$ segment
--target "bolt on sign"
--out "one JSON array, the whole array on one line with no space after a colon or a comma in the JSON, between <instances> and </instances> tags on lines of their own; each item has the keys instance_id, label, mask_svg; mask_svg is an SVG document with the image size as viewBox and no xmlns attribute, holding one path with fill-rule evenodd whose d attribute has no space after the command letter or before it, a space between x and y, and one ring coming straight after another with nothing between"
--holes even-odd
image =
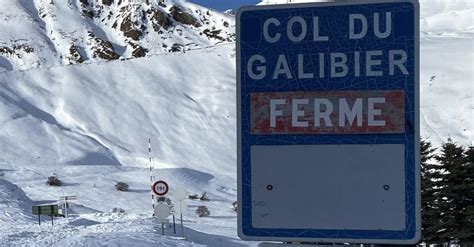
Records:
<instances>
[{"instance_id":1,"label":"bolt on sign","mask_svg":"<svg viewBox=\"0 0 474 247\"><path fill-rule=\"evenodd\" d=\"M239 236L246 240L364 243L411 244L420 240L419 122L419 4L417 0L364 0L352 2L341 2L241 7L237 14L238 187L239 197Z\"/></svg>"}]
</instances>

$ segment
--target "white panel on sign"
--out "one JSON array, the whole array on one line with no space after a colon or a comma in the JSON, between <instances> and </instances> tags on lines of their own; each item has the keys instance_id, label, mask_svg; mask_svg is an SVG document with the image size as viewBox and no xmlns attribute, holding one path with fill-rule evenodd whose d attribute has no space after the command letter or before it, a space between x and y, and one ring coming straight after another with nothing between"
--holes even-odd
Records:
<instances>
[{"instance_id":1,"label":"white panel on sign","mask_svg":"<svg viewBox=\"0 0 474 247\"><path fill-rule=\"evenodd\" d=\"M158 203L160 204L156 204L154 208L155 216L156 217L160 219L166 219L171 213L171 209L170 205L169 205L165 203Z\"/></svg>"},{"instance_id":2,"label":"white panel on sign","mask_svg":"<svg viewBox=\"0 0 474 247\"><path fill-rule=\"evenodd\" d=\"M403 144L390 144L370 145L349 144L345 145L299 145L277 146L251 146L251 155L252 169L251 173L252 193L252 227L259 228L300 229L337 229L360 230L382 229L389 230L405 230L405 187L404 152L405 148Z\"/></svg>"},{"instance_id":3,"label":"white panel on sign","mask_svg":"<svg viewBox=\"0 0 474 247\"><path fill-rule=\"evenodd\" d=\"M174 191L173 195L175 199L179 201L179 200L183 200L186 199L187 195L187 191L183 188L178 188Z\"/></svg>"}]
</instances>

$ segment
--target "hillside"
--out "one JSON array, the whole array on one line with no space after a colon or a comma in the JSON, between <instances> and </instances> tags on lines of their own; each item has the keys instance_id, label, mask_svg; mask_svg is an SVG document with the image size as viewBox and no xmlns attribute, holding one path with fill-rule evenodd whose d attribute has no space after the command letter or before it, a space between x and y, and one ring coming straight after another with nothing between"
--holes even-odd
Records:
<instances>
[{"instance_id":1,"label":"hillside","mask_svg":"<svg viewBox=\"0 0 474 247\"><path fill-rule=\"evenodd\" d=\"M175 0L139 0L20 0L16 1L6 0L0 0L0 19L0 71L21 70L71 64L97 62L142 57L147 55L171 52L183 52L187 50L211 46L216 44L233 42L235 40L233 16L218 12L187 2Z\"/></svg>"},{"instance_id":2,"label":"hillside","mask_svg":"<svg viewBox=\"0 0 474 247\"><path fill-rule=\"evenodd\" d=\"M147 58L98 64L48 68L0 74L1 123L2 159L19 167L31 165L37 167L56 165L121 165L148 167L147 140L151 137L154 154L161 167L185 167L208 172L233 174L235 170L235 138L235 74L233 45L225 45L184 54L162 55Z\"/></svg>"}]
</instances>

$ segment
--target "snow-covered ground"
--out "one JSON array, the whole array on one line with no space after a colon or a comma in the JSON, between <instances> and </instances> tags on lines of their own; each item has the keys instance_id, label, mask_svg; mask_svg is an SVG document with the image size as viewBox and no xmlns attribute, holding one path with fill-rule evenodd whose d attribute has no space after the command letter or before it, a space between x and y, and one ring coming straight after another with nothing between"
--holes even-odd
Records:
<instances>
[{"instance_id":1,"label":"snow-covered ground","mask_svg":"<svg viewBox=\"0 0 474 247\"><path fill-rule=\"evenodd\" d=\"M421 76L420 80L421 96L421 135L439 147L448 137L463 145L474 145L474 32L474 2L466 0L450 1L434 0L421 0L421 18L420 22L421 28Z\"/></svg>"},{"instance_id":2,"label":"snow-covered ground","mask_svg":"<svg viewBox=\"0 0 474 247\"><path fill-rule=\"evenodd\" d=\"M67 66L54 62L22 71L17 70L22 60L8 61L12 68L0 73L0 245L39 246L99 246L103 245L140 246L160 245L165 246L228 246L257 245L239 240L236 234L236 215L232 210L232 202L236 200L236 186L235 46L231 43L191 51L153 55L129 60L78 64ZM474 23L472 15L474 4L469 1L422 1L421 78L422 135L438 146L449 137L464 145L472 144L474 111ZM148 137L152 140L155 169L154 175L169 182L172 194L177 187L184 187L191 193L208 192L210 202L189 200L189 209L184 215L185 239L173 235L171 228L162 237L160 226L152 217L147 148ZM37 218L31 215L31 205L56 201L61 195L77 195L70 221L58 218L53 227L45 216L42 225L37 226ZM45 185L46 178L54 173L65 182L60 188ZM209 207L212 216L199 219L194 212L200 204ZM114 187L116 181L126 181L130 186L130 192L117 192ZM43 57L52 61L57 54L52 51ZM116 206L126 211L121 214L110 212ZM0 54L0 64L8 64Z\"/></svg>"}]
</instances>

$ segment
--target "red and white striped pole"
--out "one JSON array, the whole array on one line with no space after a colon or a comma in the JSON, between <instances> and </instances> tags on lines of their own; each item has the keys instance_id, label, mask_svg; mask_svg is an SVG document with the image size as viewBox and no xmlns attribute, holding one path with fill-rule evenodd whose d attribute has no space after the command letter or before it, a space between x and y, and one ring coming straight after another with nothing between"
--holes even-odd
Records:
<instances>
[{"instance_id":1,"label":"red and white striped pole","mask_svg":"<svg viewBox=\"0 0 474 247\"><path fill-rule=\"evenodd\" d=\"M150 177L150 189L153 184L154 180L153 171L152 151L151 150L151 138L149 138L148 143L149 160L150 166L149 165ZM154 210L155 204L154 194L151 188L152 209L153 208Z\"/></svg>"}]
</instances>

